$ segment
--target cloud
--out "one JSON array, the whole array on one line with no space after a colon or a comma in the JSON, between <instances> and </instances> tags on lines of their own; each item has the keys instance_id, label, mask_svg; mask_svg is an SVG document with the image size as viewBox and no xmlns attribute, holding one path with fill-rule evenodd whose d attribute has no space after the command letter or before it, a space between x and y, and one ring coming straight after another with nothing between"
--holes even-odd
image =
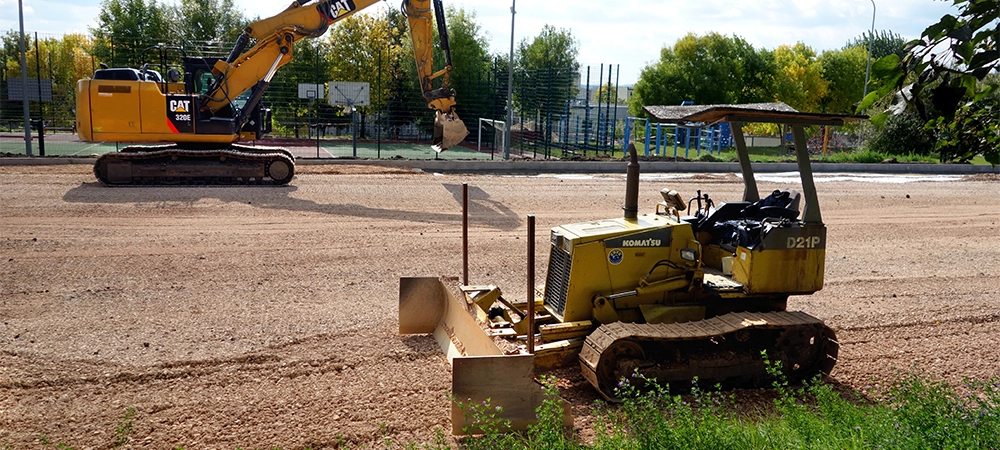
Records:
<instances>
[{"instance_id":1,"label":"cloud","mask_svg":"<svg viewBox=\"0 0 1000 450\"><path fill-rule=\"evenodd\" d=\"M621 66L621 84L634 84L642 67L659 58L660 49L690 32L702 35L712 31L727 35L737 35L759 48L773 49L781 45L802 41L819 52L840 47L871 28L872 0L700 0L692 2L665 2L661 0L567 0L533 1L522 0L516 3L514 42L534 38L545 24L570 30L580 43L579 61L584 65L613 64ZM100 9L100 0L34 0L25 7L25 31L49 34L89 31ZM932 0L874 0L876 7L876 30L890 30L908 39L916 38L926 27L954 9L951 2ZM444 0L447 5L474 11L483 31L488 37L491 52L505 55L509 52L511 24L510 2L484 2L480 0ZM249 17L269 17L283 10L291 0L244 0L236 4ZM16 0L0 0L0 31L18 29ZM386 8L399 8L398 1L376 3L366 11L371 14L383 14ZM37 11L58 11L58 14L38 14ZM176 4L179 0L165 0L166 5Z\"/></svg>"}]
</instances>

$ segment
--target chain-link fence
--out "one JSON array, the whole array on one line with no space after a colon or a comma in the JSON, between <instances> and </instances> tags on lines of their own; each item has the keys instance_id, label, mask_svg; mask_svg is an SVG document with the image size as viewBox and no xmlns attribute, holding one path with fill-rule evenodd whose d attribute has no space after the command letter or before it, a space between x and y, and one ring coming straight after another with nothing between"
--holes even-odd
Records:
<instances>
[{"instance_id":1,"label":"chain-link fence","mask_svg":"<svg viewBox=\"0 0 1000 450\"><path fill-rule=\"evenodd\" d=\"M509 128L511 136L511 154L515 157L548 158L583 156L621 151L626 108L618 97L617 66L605 65L580 68L550 68L514 71L512 122L508 124L508 68L505 60L496 59L483 64L483 69L452 82L459 103L458 112L471 132L462 145L448 152L456 157L499 158L503 155L504 131ZM415 82L390 73L392 66L379 58L377 68L365 80L330 80L319 45L296 47L296 60L276 73L262 102L273 112L272 139L285 141L274 144L317 148L316 156L398 157L441 157L430 152L411 150L428 146L433 130L434 111L428 108ZM27 33L27 78L52 79L52 101L38 101L37 96L29 96L30 121L45 122L48 154L89 154L113 151L121 145L79 142L75 137L76 80L90 76L103 66L147 68L162 73L182 66L182 56L225 57L233 46L232 41L183 42L183 47L164 47L157 41L98 44L88 36ZM0 73L0 153L25 154L22 100L12 100L11 91L20 81L20 53L16 31L4 34ZM362 81L371 84L371 106L358 107L353 113L342 106L331 105L327 94L312 99L299 97L299 83L325 84L331 81Z\"/></svg>"}]
</instances>

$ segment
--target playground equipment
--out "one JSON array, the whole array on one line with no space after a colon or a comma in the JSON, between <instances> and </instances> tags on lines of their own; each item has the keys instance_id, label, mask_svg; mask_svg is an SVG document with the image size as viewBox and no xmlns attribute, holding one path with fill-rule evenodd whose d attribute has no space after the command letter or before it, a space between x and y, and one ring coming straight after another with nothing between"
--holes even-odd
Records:
<instances>
[{"instance_id":1,"label":"playground equipment","mask_svg":"<svg viewBox=\"0 0 1000 450\"><path fill-rule=\"evenodd\" d=\"M709 124L675 124L651 123L648 119L636 117L627 117L625 123L625 139L624 144L626 148L631 143L634 132L638 130L644 130L644 156L667 156L668 149L672 143L673 151L672 157L678 157L679 148L683 148L683 157L689 159L692 148L697 158L703 152L721 154L721 150L730 148L734 145L731 130L728 123Z\"/></svg>"}]
</instances>

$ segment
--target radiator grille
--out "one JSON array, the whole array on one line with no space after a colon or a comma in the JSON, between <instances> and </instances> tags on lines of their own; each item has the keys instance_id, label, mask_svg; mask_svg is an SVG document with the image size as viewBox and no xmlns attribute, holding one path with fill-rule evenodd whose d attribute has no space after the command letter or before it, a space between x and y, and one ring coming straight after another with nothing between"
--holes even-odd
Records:
<instances>
[{"instance_id":1,"label":"radiator grille","mask_svg":"<svg viewBox=\"0 0 1000 450\"><path fill-rule=\"evenodd\" d=\"M552 246L550 254L550 258L544 294L544 304L549 306L560 315L564 313L570 273L571 259L570 254L560 247Z\"/></svg>"}]
</instances>

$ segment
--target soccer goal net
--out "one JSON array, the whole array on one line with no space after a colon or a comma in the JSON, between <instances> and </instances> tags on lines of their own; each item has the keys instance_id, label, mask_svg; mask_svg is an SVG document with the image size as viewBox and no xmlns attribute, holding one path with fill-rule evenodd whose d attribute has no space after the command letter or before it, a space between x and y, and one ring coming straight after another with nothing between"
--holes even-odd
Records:
<instances>
[{"instance_id":1,"label":"soccer goal net","mask_svg":"<svg viewBox=\"0 0 1000 450\"><path fill-rule=\"evenodd\" d=\"M505 138L506 122L492 119L480 118L479 122L477 144L477 151L482 152L482 147L484 130L488 133L492 130L493 132L493 149L504 149Z\"/></svg>"}]
</instances>

